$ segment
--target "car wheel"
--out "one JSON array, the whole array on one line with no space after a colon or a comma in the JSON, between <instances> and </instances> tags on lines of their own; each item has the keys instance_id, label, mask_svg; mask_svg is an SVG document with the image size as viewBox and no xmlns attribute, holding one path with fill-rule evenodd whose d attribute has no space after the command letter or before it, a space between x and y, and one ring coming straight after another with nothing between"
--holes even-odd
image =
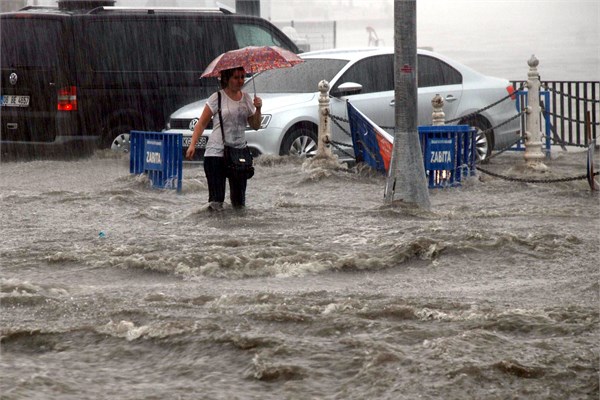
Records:
<instances>
[{"instance_id":1,"label":"car wheel","mask_svg":"<svg viewBox=\"0 0 600 400\"><path fill-rule=\"evenodd\" d=\"M111 145L111 150L118 152L127 153L129 153L130 149L130 134L128 133L122 133L114 139Z\"/></svg>"},{"instance_id":2,"label":"car wheel","mask_svg":"<svg viewBox=\"0 0 600 400\"><path fill-rule=\"evenodd\" d=\"M476 129L476 137L475 141L477 162L484 162L491 156L494 145L494 140L493 131L487 131L491 126L486 119L481 117L467 121L465 123Z\"/></svg>"},{"instance_id":3,"label":"car wheel","mask_svg":"<svg viewBox=\"0 0 600 400\"><path fill-rule=\"evenodd\" d=\"M287 134L283 141L280 153L280 155L290 155L304 157L311 157L317 154L317 133L310 129L304 127L295 129Z\"/></svg>"},{"instance_id":4,"label":"car wheel","mask_svg":"<svg viewBox=\"0 0 600 400\"><path fill-rule=\"evenodd\" d=\"M128 125L119 125L112 128L107 136L104 141L103 146L105 148L109 148L114 151L118 152L127 153L130 151L130 137L129 133L132 128Z\"/></svg>"}]
</instances>

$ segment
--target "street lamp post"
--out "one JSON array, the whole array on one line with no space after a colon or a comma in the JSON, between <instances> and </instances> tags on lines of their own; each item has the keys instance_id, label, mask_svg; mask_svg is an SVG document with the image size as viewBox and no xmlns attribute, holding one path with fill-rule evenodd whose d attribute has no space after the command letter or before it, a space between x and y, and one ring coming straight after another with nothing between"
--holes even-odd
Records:
<instances>
[{"instance_id":1,"label":"street lamp post","mask_svg":"<svg viewBox=\"0 0 600 400\"><path fill-rule=\"evenodd\" d=\"M394 54L395 98L395 119L394 142L392 157L385 189L385 201L390 204L397 200L407 203L414 204L424 209L430 209L429 196L422 155L417 128L417 81L416 12L416 0L394 0L394 36L395 50Z\"/></svg>"}]
</instances>

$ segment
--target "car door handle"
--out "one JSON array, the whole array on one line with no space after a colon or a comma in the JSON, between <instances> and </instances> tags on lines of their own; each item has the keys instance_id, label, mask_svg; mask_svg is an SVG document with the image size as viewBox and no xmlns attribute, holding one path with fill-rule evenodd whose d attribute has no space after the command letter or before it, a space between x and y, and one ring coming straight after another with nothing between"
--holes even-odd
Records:
<instances>
[{"instance_id":1,"label":"car door handle","mask_svg":"<svg viewBox=\"0 0 600 400\"><path fill-rule=\"evenodd\" d=\"M394 105L395 107L395 99L394 99L390 101L389 105L393 107Z\"/></svg>"},{"instance_id":2,"label":"car door handle","mask_svg":"<svg viewBox=\"0 0 600 400\"><path fill-rule=\"evenodd\" d=\"M458 99L452 95L447 95L445 99L446 101L451 102L455 101Z\"/></svg>"}]
</instances>

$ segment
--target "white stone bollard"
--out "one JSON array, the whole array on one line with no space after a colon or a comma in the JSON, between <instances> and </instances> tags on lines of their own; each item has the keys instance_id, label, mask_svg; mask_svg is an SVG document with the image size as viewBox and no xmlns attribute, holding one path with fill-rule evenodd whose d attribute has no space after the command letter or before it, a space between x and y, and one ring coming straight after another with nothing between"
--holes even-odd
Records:
<instances>
[{"instance_id":1,"label":"white stone bollard","mask_svg":"<svg viewBox=\"0 0 600 400\"><path fill-rule=\"evenodd\" d=\"M319 112L320 120L319 118L318 138L316 158L332 158L332 153L328 144L330 140L331 136L330 110L329 105L330 102L328 93L329 91L329 81L323 80L319 82L318 87L320 93L319 100Z\"/></svg>"},{"instance_id":2,"label":"white stone bollard","mask_svg":"<svg viewBox=\"0 0 600 400\"><path fill-rule=\"evenodd\" d=\"M445 125L445 113L443 112L444 100L440 94L436 94L431 101L433 109L432 118L432 126L441 126Z\"/></svg>"},{"instance_id":3,"label":"white stone bollard","mask_svg":"<svg viewBox=\"0 0 600 400\"><path fill-rule=\"evenodd\" d=\"M329 92L329 83L325 80L321 80L318 85L320 93L319 100L319 122L317 144L317 151L314 157L307 158L302 167L304 171L314 173L311 171L320 171L317 173L322 173L327 170L347 169L349 165L340 163L337 156L333 154L329 145L331 136L331 122Z\"/></svg>"},{"instance_id":4,"label":"white stone bollard","mask_svg":"<svg viewBox=\"0 0 600 400\"><path fill-rule=\"evenodd\" d=\"M545 157L542 151L541 114L540 101L540 77L537 68L539 61L533 54L528 61L529 68L527 84L528 92L528 104L526 110L527 113L525 139L525 152L524 157L528 166L532 168L545 170L547 168L542 161Z\"/></svg>"}]
</instances>

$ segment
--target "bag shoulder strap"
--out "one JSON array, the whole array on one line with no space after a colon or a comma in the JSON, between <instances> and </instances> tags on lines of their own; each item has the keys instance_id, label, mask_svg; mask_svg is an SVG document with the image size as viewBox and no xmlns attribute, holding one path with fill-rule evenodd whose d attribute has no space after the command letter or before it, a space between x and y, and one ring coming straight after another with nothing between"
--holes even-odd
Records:
<instances>
[{"instance_id":1,"label":"bag shoulder strap","mask_svg":"<svg viewBox=\"0 0 600 400\"><path fill-rule=\"evenodd\" d=\"M218 93L218 110L219 118L221 129L222 137L224 147L226 144L224 134L224 128L221 110L221 92L220 90L216 93Z\"/></svg>"},{"instance_id":2,"label":"bag shoulder strap","mask_svg":"<svg viewBox=\"0 0 600 400\"><path fill-rule=\"evenodd\" d=\"M218 94L218 111L220 124L223 142L223 145L225 145L224 128L221 110L221 92L219 89Z\"/></svg>"}]
</instances>

